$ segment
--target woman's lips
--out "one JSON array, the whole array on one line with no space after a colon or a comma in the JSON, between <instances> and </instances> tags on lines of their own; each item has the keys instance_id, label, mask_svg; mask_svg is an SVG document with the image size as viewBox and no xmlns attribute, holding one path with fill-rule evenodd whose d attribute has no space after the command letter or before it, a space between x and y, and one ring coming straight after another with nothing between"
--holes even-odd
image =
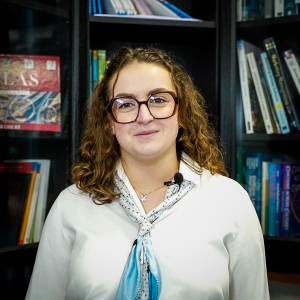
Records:
<instances>
[{"instance_id":1,"label":"woman's lips","mask_svg":"<svg viewBox=\"0 0 300 300\"><path fill-rule=\"evenodd\" d=\"M156 134L158 131L154 130L149 130L147 131L143 131L139 132L136 134L135 135L135 136L143 138L143 137L148 138L146 137L150 137Z\"/></svg>"}]
</instances>

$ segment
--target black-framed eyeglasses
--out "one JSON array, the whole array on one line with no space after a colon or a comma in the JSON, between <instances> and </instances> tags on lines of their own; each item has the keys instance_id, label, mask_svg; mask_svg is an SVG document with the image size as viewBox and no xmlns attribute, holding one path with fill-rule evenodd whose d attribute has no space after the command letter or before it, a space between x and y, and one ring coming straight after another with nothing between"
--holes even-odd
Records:
<instances>
[{"instance_id":1,"label":"black-framed eyeglasses","mask_svg":"<svg viewBox=\"0 0 300 300\"><path fill-rule=\"evenodd\" d=\"M160 92L156 92L150 95L146 101L139 101L131 96L122 96L114 98L110 100L110 104L108 108L115 122L124 124L131 123L136 121L138 117L141 105L144 104L147 106L150 113L155 119L164 119L172 117L176 112L179 100L174 92L170 91L162 91Z\"/></svg>"}]
</instances>

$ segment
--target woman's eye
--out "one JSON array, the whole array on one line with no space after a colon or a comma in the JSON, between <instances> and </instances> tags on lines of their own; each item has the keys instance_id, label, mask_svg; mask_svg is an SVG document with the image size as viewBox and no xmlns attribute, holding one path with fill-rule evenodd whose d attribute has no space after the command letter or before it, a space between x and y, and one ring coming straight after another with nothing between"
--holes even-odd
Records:
<instances>
[{"instance_id":1,"label":"woman's eye","mask_svg":"<svg viewBox=\"0 0 300 300\"><path fill-rule=\"evenodd\" d=\"M162 98L153 98L155 99L151 100L151 103L156 103L157 104L166 102L166 100Z\"/></svg>"},{"instance_id":2,"label":"woman's eye","mask_svg":"<svg viewBox=\"0 0 300 300\"><path fill-rule=\"evenodd\" d=\"M125 103L119 105L119 109L125 109L130 108L134 106L134 104L129 102L125 102Z\"/></svg>"}]
</instances>

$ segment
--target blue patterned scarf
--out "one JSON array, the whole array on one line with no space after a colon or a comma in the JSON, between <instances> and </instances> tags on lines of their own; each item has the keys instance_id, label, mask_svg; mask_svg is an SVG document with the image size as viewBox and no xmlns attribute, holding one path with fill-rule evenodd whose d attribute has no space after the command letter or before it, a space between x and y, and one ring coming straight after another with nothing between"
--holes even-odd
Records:
<instances>
[{"instance_id":1,"label":"blue patterned scarf","mask_svg":"<svg viewBox=\"0 0 300 300\"><path fill-rule=\"evenodd\" d=\"M117 201L125 210L129 218L134 222L138 224L139 228L138 234L136 239L134 242L123 272L117 293L116 300L158 300L161 286L160 276L151 241L151 234L150 232L153 226L151 223L160 217L165 210L169 209L189 192L195 184L185 179L180 186L176 184L169 187L164 201L150 212L144 217L136 205L131 195L122 179L116 174L115 181L116 192L121 194Z\"/></svg>"}]
</instances>

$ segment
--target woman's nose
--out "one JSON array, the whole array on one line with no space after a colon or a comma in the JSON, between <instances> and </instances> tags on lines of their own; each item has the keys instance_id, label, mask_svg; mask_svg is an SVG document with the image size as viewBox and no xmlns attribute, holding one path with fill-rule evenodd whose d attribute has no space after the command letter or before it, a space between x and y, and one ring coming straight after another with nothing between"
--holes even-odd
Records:
<instances>
[{"instance_id":1,"label":"woman's nose","mask_svg":"<svg viewBox=\"0 0 300 300\"><path fill-rule=\"evenodd\" d=\"M140 123L146 124L154 120L154 119L145 103L140 106L140 108L139 113L136 121Z\"/></svg>"}]
</instances>

